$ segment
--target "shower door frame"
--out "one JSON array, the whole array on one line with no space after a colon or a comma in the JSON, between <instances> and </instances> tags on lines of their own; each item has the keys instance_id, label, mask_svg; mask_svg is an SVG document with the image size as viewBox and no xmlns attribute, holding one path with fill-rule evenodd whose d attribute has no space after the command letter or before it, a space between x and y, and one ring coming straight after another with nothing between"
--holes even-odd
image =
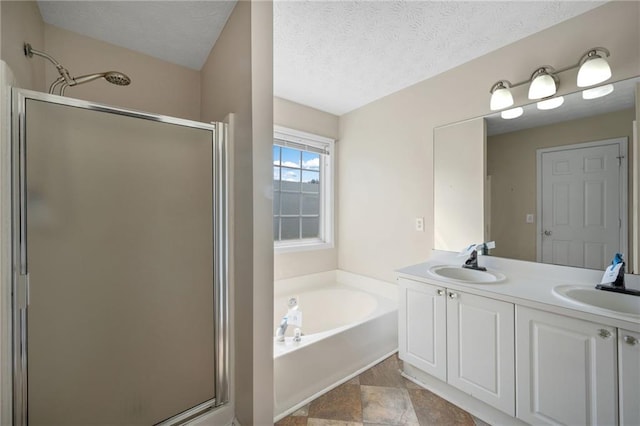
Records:
<instances>
[{"instance_id":1,"label":"shower door frame","mask_svg":"<svg viewBox=\"0 0 640 426\"><path fill-rule=\"evenodd\" d=\"M230 385L229 360L229 254L228 211L229 205L228 182L229 163L227 141L228 130L226 123L214 122L210 124L184 119L127 109L61 96L12 87L11 92L11 204L11 257L12 271L11 281L12 327L13 426L24 426L28 425L28 413L27 314L29 302L29 273L26 255L26 100L34 100L72 107L211 131L212 135L213 226L214 234L213 244L214 328L214 376L215 393L214 398L158 423L163 426L173 425L206 413L229 402Z\"/></svg>"}]
</instances>

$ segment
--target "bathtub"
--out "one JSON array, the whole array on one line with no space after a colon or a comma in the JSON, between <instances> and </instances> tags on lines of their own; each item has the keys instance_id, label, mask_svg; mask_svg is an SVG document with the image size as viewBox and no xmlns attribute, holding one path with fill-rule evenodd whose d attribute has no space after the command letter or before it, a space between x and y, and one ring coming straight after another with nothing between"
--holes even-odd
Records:
<instances>
[{"instance_id":1,"label":"bathtub","mask_svg":"<svg viewBox=\"0 0 640 426\"><path fill-rule=\"evenodd\" d=\"M397 333L397 289L396 285L341 271L333 271L278 281L274 284L274 330L286 313L288 297L298 296L299 308L303 314L302 338L300 342L293 342L293 327L289 327L285 336L285 342L274 342L274 422L296 410L322 394L359 374L395 352L398 346Z\"/></svg>"}]
</instances>

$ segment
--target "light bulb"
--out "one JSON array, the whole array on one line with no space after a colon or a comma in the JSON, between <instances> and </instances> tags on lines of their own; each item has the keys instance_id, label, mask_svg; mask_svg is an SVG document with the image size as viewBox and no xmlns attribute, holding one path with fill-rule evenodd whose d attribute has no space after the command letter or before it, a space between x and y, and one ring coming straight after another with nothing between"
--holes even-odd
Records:
<instances>
[{"instance_id":1,"label":"light bulb","mask_svg":"<svg viewBox=\"0 0 640 426\"><path fill-rule=\"evenodd\" d=\"M560 106L564 103L564 97L562 96L558 96L560 97L556 97L546 100L537 102L537 108L540 110L549 110L554 109Z\"/></svg>"}]
</instances>

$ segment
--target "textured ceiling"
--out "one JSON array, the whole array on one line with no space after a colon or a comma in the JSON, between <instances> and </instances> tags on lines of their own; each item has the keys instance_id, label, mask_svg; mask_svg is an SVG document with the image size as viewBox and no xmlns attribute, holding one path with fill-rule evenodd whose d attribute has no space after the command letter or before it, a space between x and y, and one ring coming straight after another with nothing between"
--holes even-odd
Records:
<instances>
[{"instance_id":1,"label":"textured ceiling","mask_svg":"<svg viewBox=\"0 0 640 426\"><path fill-rule=\"evenodd\" d=\"M274 5L274 95L340 115L551 26L601 5L602 1L299 1L275 0ZM201 68L236 3L231 1L56 1L40 0L39 5L42 16L47 23L197 70Z\"/></svg>"},{"instance_id":2,"label":"textured ceiling","mask_svg":"<svg viewBox=\"0 0 640 426\"><path fill-rule=\"evenodd\" d=\"M49 24L174 63L197 70L201 69L213 46L237 1L194 1L190 0L176 1L38 1L38 3L44 21Z\"/></svg>"},{"instance_id":3,"label":"textured ceiling","mask_svg":"<svg viewBox=\"0 0 640 426\"><path fill-rule=\"evenodd\" d=\"M334 1L277 1L274 5L274 92L277 96L340 115L487 53L599 6L605 2L557 1L473 1L469 2L449 1L440 2L420 1Z\"/></svg>"}]
</instances>

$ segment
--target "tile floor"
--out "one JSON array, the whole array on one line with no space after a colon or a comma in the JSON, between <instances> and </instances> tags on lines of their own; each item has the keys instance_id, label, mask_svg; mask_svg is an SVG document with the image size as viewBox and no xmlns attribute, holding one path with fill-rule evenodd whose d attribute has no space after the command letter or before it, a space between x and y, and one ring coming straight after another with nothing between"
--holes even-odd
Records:
<instances>
[{"instance_id":1,"label":"tile floor","mask_svg":"<svg viewBox=\"0 0 640 426\"><path fill-rule=\"evenodd\" d=\"M487 424L472 416L467 412L408 380L399 375L400 363L396 353L390 357L356 377L318 398L291 415L277 422L275 426L370 426L387 425L400 426L447 425L488 426Z\"/></svg>"}]
</instances>

